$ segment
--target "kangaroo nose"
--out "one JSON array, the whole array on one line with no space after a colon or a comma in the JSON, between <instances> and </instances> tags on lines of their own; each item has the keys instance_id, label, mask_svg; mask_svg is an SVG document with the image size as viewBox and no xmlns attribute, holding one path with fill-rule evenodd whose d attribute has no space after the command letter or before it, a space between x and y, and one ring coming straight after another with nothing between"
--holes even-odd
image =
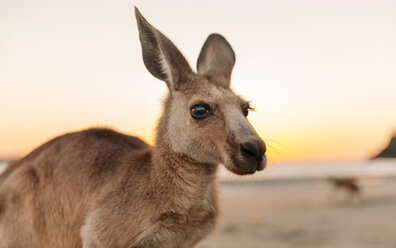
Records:
<instances>
[{"instance_id":1,"label":"kangaroo nose","mask_svg":"<svg viewBox=\"0 0 396 248\"><path fill-rule=\"evenodd\" d=\"M254 159L258 161L258 162L262 162L264 158L264 155L266 151L266 146L264 142L260 139L261 140L256 140L248 142L243 143L241 146L241 152L244 157L250 159Z\"/></svg>"}]
</instances>

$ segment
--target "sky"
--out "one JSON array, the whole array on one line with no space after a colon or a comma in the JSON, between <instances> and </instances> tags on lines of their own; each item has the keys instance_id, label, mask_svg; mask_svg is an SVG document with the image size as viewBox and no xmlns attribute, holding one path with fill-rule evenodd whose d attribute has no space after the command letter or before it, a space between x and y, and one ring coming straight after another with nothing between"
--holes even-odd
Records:
<instances>
[{"instance_id":1,"label":"sky","mask_svg":"<svg viewBox=\"0 0 396 248\"><path fill-rule=\"evenodd\" d=\"M382 149L396 129L396 2L392 0L365 1L357 0L295 0L193 1L171 0L164 1L142 0L136 1L116 0L112 1L96 0L1 0L0 5L0 158L11 158L22 156L49 139L64 133L92 127L111 127L121 132L139 136L153 145L155 125L161 112L161 99L167 92L166 85L152 76L144 67L133 8L137 6L145 17L175 43L194 68L201 48L208 35L215 32L224 35L234 49L237 58L232 77L232 88L251 101L256 111L249 115L250 121L269 147L268 156L271 163L294 163L365 160Z\"/></svg>"}]
</instances>

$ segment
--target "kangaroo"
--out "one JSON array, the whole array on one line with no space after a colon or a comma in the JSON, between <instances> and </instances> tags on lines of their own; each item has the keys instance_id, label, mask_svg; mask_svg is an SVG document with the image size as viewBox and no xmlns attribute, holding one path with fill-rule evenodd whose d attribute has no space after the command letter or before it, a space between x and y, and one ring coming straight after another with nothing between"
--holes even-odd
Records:
<instances>
[{"instance_id":1,"label":"kangaroo","mask_svg":"<svg viewBox=\"0 0 396 248\"><path fill-rule=\"evenodd\" d=\"M330 177L328 179L333 186L335 191L339 190L343 190L348 193L347 199L351 199L351 200L355 199L359 203L361 200L361 188L358 183L356 178L349 177L345 178L340 178Z\"/></svg>"},{"instance_id":2,"label":"kangaroo","mask_svg":"<svg viewBox=\"0 0 396 248\"><path fill-rule=\"evenodd\" d=\"M248 121L249 103L230 90L230 79L235 60L234 52L228 42L220 34L211 34L204 44L199 56L195 74L181 53L170 40L150 24L135 7L136 16L144 63L150 73L167 84L169 92L164 101L164 108L157 127L155 144L150 146L138 138L118 133L109 129L90 129L60 136L44 144L8 167L0 177L0 247L27 247L31 248L78 247L88 248L121 247L129 248L160 247L174 248L193 247L214 228L218 210L216 194L216 172L219 164L223 164L229 170L240 175L251 174L264 169L267 161L265 144Z\"/></svg>"}]
</instances>

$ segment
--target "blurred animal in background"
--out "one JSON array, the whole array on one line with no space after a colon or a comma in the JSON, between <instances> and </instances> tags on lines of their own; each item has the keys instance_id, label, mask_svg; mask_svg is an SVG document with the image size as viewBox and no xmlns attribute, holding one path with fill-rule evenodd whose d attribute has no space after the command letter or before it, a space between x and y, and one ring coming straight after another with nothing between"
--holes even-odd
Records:
<instances>
[{"instance_id":1,"label":"blurred animal in background","mask_svg":"<svg viewBox=\"0 0 396 248\"><path fill-rule=\"evenodd\" d=\"M341 178L332 177L328 178L328 180L333 186L336 195L339 191L345 192L345 200L348 201L354 201L358 203L362 202L361 201L361 188L358 183L358 179L351 177L347 177Z\"/></svg>"}]
</instances>

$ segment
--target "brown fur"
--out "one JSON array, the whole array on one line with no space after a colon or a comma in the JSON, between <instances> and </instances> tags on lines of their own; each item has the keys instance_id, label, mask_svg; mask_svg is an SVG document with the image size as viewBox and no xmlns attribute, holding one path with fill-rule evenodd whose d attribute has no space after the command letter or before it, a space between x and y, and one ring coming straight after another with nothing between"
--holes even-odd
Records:
<instances>
[{"instance_id":1,"label":"brown fur","mask_svg":"<svg viewBox=\"0 0 396 248\"><path fill-rule=\"evenodd\" d=\"M211 75L193 73L182 55L168 39L146 21L137 10L137 17L145 64L152 74L167 83L170 93L165 100L163 114L158 124L156 143L151 147L138 138L124 135L108 129L91 129L64 135L53 139L11 165L0 175L0 247L82 247L87 248L110 247L192 247L213 229L217 215L216 186L215 177L218 163L224 163L229 170L239 174L250 174L265 167L265 145L243 115L246 102L228 88L234 56L229 56L231 47L224 39L208 39L199 62ZM198 122L190 116L190 106L203 101L212 107L212 115ZM221 58L228 61L213 63L212 58ZM248 150L241 150L249 142ZM218 56L209 53L226 53Z\"/></svg>"}]
</instances>

